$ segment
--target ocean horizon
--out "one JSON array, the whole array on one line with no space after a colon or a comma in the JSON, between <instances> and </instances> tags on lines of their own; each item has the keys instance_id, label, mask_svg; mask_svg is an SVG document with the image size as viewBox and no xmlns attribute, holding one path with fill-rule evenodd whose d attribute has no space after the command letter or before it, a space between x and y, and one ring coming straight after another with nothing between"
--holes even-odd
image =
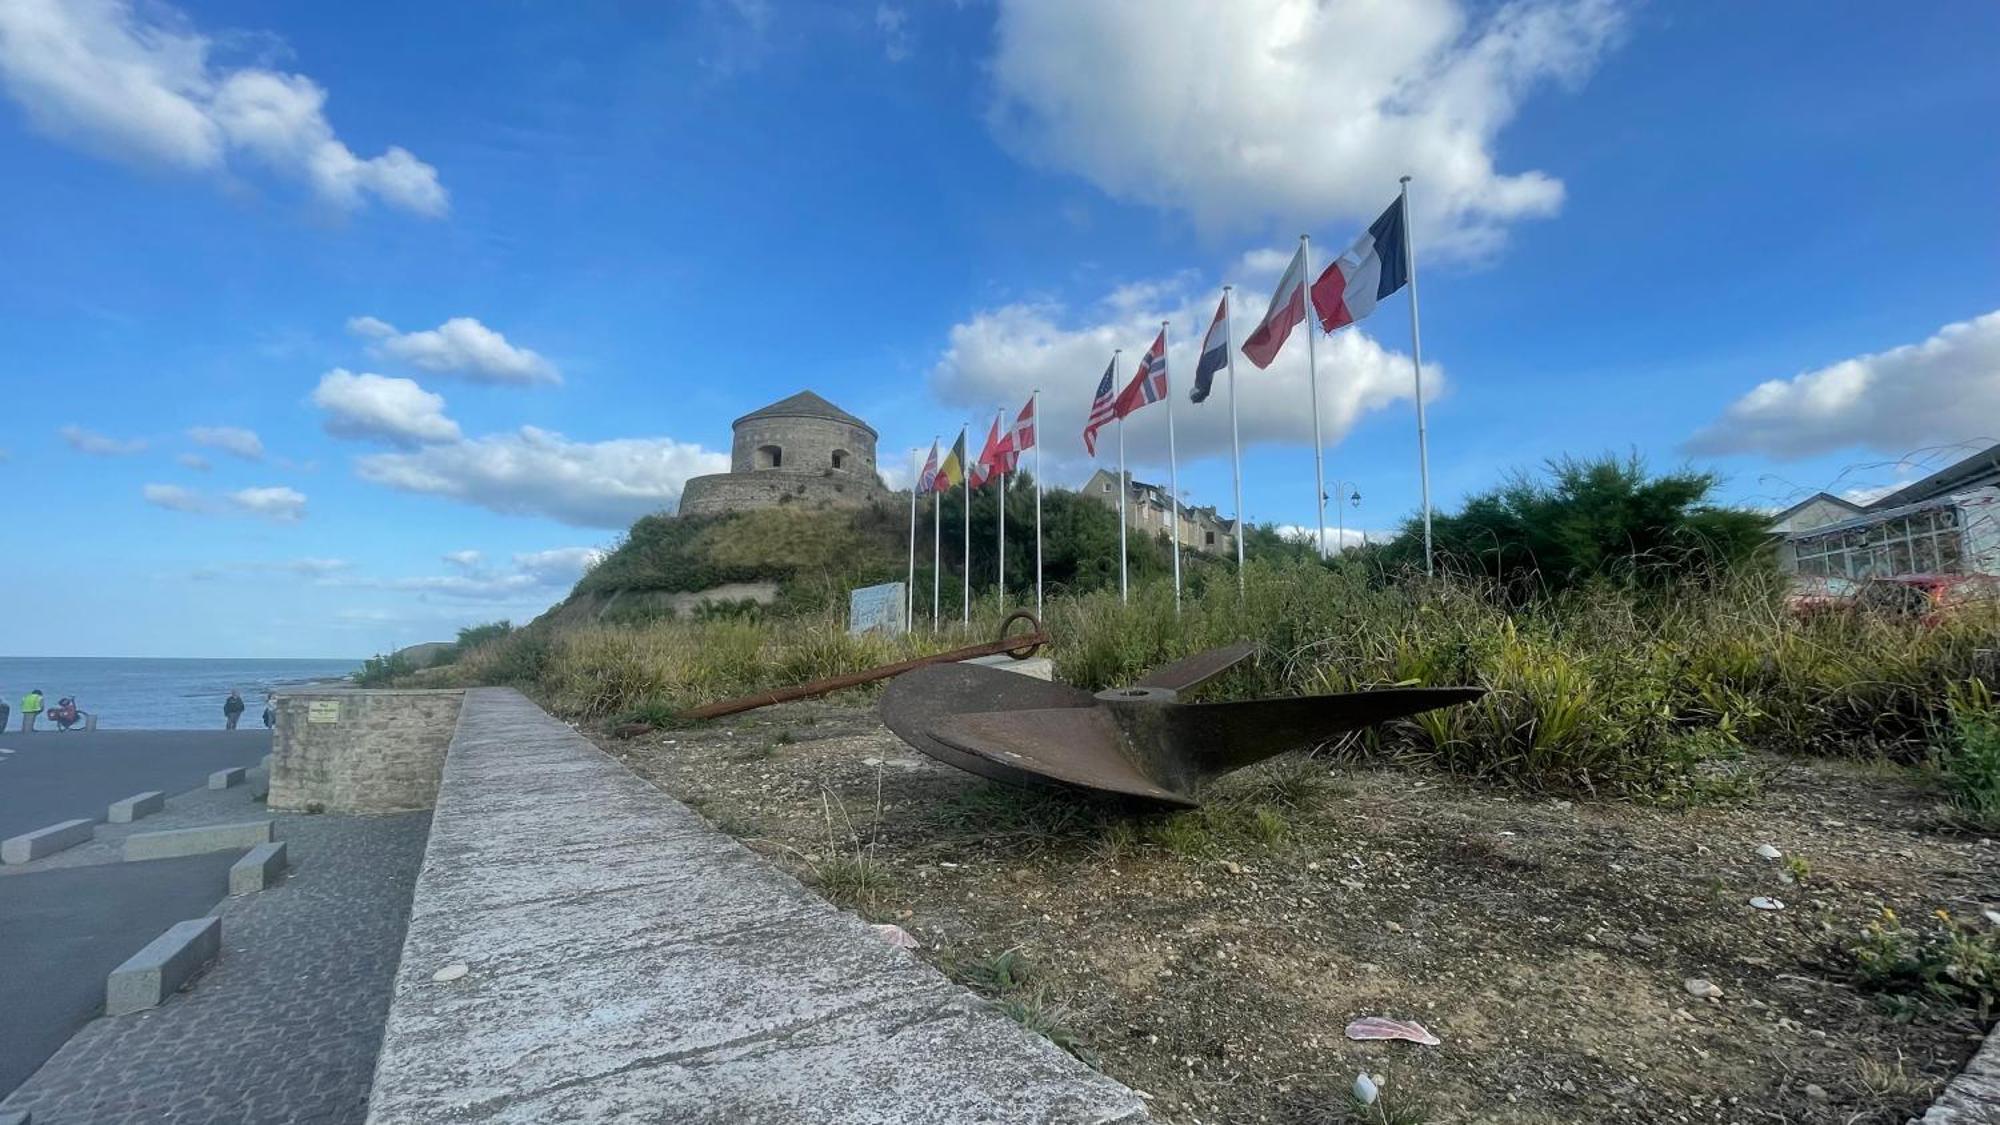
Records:
<instances>
[{"instance_id":1,"label":"ocean horizon","mask_svg":"<svg viewBox=\"0 0 2000 1125\"><path fill-rule=\"evenodd\" d=\"M0 657L0 700L12 709L7 722L8 732L20 731L20 700L32 689L41 689L48 707L64 696L74 696L81 710L97 714L99 728L110 730L223 728L223 704L231 688L242 692L246 705L243 726L258 726L265 695L274 689L316 681L346 678L362 665L358 659L251 659L120 657ZM51 730L45 721L38 729Z\"/></svg>"}]
</instances>

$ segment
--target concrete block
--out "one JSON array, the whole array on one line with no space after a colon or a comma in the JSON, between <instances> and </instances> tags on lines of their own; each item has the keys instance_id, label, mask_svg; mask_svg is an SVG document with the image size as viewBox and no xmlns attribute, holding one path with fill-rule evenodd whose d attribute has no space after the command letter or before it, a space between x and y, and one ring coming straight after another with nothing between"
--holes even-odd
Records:
<instances>
[{"instance_id":1,"label":"concrete block","mask_svg":"<svg viewBox=\"0 0 2000 1125\"><path fill-rule=\"evenodd\" d=\"M111 972L106 981L106 1015L115 1016L156 1007L201 969L220 955L221 919L209 917L177 923Z\"/></svg>"},{"instance_id":2,"label":"concrete block","mask_svg":"<svg viewBox=\"0 0 2000 1125\"><path fill-rule=\"evenodd\" d=\"M109 806L107 819L111 823L128 823L164 810L165 796L162 791L146 791L113 803Z\"/></svg>"},{"instance_id":3,"label":"concrete block","mask_svg":"<svg viewBox=\"0 0 2000 1125\"><path fill-rule=\"evenodd\" d=\"M243 784L247 776L247 769L243 767L234 767L213 772L208 778L207 787L211 790L221 790Z\"/></svg>"},{"instance_id":4,"label":"concrete block","mask_svg":"<svg viewBox=\"0 0 2000 1125\"><path fill-rule=\"evenodd\" d=\"M75 819L62 822L0 841L0 862L7 864L23 864L91 840L94 834L94 822L86 819Z\"/></svg>"},{"instance_id":5,"label":"concrete block","mask_svg":"<svg viewBox=\"0 0 2000 1125\"><path fill-rule=\"evenodd\" d=\"M231 866L229 877L230 895L235 896L258 892L283 878L287 868L286 845L281 841L260 844Z\"/></svg>"},{"instance_id":6,"label":"concrete block","mask_svg":"<svg viewBox=\"0 0 2000 1125\"><path fill-rule=\"evenodd\" d=\"M252 848L271 841L273 821L262 820L147 833L137 833L127 837L124 843L124 860L136 860L177 857L216 851Z\"/></svg>"}]
</instances>

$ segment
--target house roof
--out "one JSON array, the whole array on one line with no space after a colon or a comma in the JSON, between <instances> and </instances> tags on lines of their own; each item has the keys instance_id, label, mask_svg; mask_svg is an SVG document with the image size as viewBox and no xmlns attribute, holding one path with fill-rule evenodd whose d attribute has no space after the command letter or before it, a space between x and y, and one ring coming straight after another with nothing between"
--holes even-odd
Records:
<instances>
[{"instance_id":1,"label":"house roof","mask_svg":"<svg viewBox=\"0 0 2000 1125\"><path fill-rule=\"evenodd\" d=\"M1949 492L1954 492L1984 484L2000 482L2000 444L1996 444L1868 504L1868 510L1888 509L1912 504Z\"/></svg>"},{"instance_id":2,"label":"house roof","mask_svg":"<svg viewBox=\"0 0 2000 1125\"><path fill-rule=\"evenodd\" d=\"M1865 510L1864 506L1857 504L1837 495L1822 491L1814 494L1774 514L1771 518L1773 524L1781 523L1815 503L1826 502L1837 505L1857 514Z\"/></svg>"},{"instance_id":3,"label":"house roof","mask_svg":"<svg viewBox=\"0 0 2000 1125\"><path fill-rule=\"evenodd\" d=\"M871 435L879 436L876 431L863 420L841 409L811 390L804 390L737 418L732 424L732 429L752 420L783 417L807 418L840 422L866 430Z\"/></svg>"}]
</instances>

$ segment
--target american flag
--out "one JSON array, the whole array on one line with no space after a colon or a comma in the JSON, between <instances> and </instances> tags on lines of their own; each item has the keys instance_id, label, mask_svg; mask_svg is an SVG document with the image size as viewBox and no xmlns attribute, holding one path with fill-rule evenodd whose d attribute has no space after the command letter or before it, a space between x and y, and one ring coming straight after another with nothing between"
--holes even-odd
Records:
<instances>
[{"instance_id":1,"label":"american flag","mask_svg":"<svg viewBox=\"0 0 2000 1125\"><path fill-rule=\"evenodd\" d=\"M1097 430L1121 416L1114 410L1113 381L1116 369L1115 354L1099 382L1086 424L1083 431L1083 440L1088 453L1094 457Z\"/></svg>"},{"instance_id":2,"label":"american flag","mask_svg":"<svg viewBox=\"0 0 2000 1125\"><path fill-rule=\"evenodd\" d=\"M1113 406L1115 416L1122 418L1144 406L1164 399L1168 392L1168 383L1165 330L1163 329L1138 365L1133 379L1119 395Z\"/></svg>"},{"instance_id":3,"label":"american flag","mask_svg":"<svg viewBox=\"0 0 2000 1125\"><path fill-rule=\"evenodd\" d=\"M937 439L934 439L929 455L915 483L917 494L925 494L935 491L935 484L939 466L939 447Z\"/></svg>"}]
</instances>

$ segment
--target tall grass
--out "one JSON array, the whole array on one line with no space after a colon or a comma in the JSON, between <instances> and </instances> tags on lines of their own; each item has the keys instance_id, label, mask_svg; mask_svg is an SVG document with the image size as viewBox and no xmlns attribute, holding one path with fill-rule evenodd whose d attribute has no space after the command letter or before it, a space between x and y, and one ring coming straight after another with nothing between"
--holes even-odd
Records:
<instances>
[{"instance_id":1,"label":"tall grass","mask_svg":"<svg viewBox=\"0 0 2000 1125\"><path fill-rule=\"evenodd\" d=\"M1776 578L1760 574L1693 578L1657 587L1585 586L1521 605L1495 584L1476 578L1399 576L1305 563L1252 563L1242 595L1228 576L1196 582L1177 613L1170 586L1142 583L1125 603L1113 591L1051 598L1047 613L1058 677L1091 690L1130 682L1157 664L1246 637L1260 643L1261 659L1206 688L1208 698L1349 691L1394 684L1473 684L1489 690L1481 701L1365 731L1343 749L1407 761L1478 779L1553 791L1649 791L1669 784L1702 756L1688 748L1741 744L1788 753L1880 755L1918 763L1951 722L1951 700L1991 685L2000 662L2000 612L1972 607L1938 624L1866 613L1798 617L1785 610ZM908 638L849 637L836 617L599 625L530 641L523 632L462 659L462 681L509 678L529 684L551 707L591 719L644 707L673 707L857 669L992 636L999 613L989 605L968 631L920 632Z\"/></svg>"}]
</instances>

